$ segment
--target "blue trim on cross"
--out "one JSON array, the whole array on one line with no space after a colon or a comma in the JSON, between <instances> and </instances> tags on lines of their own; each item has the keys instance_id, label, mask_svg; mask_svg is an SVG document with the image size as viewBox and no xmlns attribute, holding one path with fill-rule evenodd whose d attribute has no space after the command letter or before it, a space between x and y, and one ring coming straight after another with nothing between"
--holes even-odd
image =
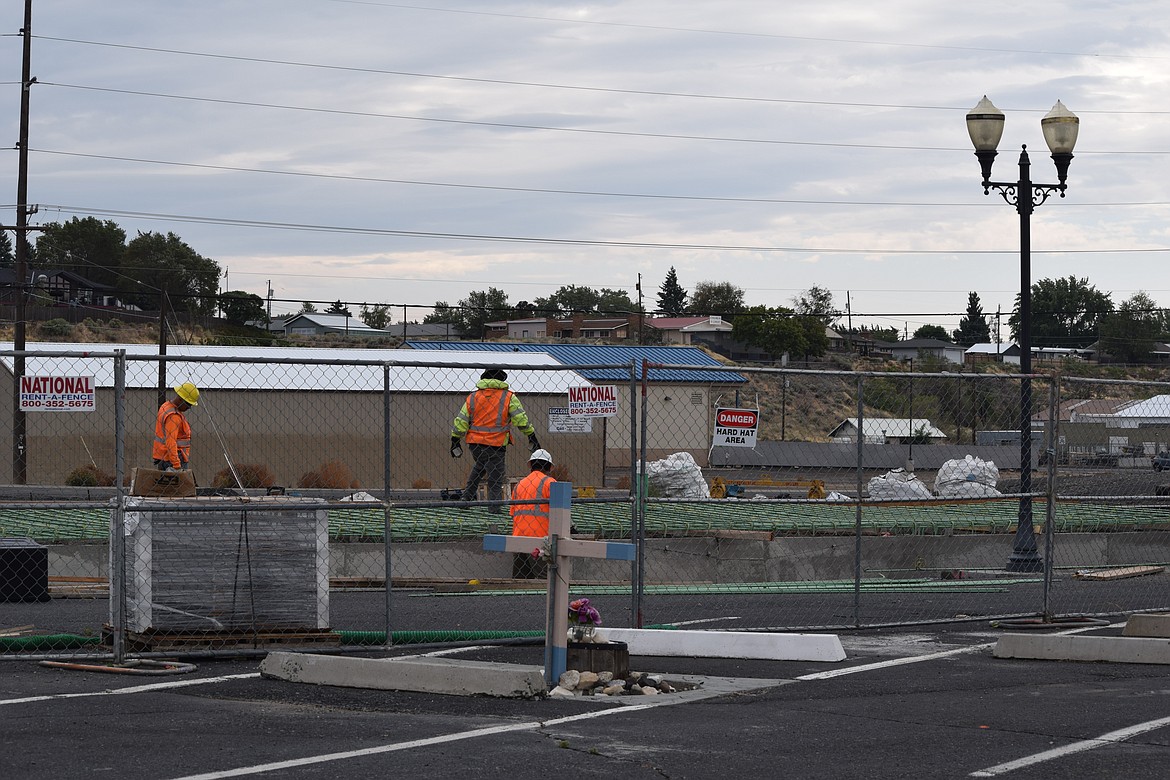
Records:
<instances>
[{"instance_id":1,"label":"blue trim on cross","mask_svg":"<svg viewBox=\"0 0 1170 780\"><path fill-rule=\"evenodd\" d=\"M545 667L548 674L547 684L551 687L557 685L561 675L567 670L567 646L563 644L559 645L554 645L546 649L546 662Z\"/></svg>"},{"instance_id":2,"label":"blue trim on cross","mask_svg":"<svg viewBox=\"0 0 1170 780\"><path fill-rule=\"evenodd\" d=\"M488 534L483 537L483 550L493 552L506 552L506 547L508 536L492 534Z\"/></svg>"},{"instance_id":3,"label":"blue trim on cross","mask_svg":"<svg viewBox=\"0 0 1170 780\"><path fill-rule=\"evenodd\" d=\"M606 544L606 559L613 560L622 560L631 561L635 560L636 547L633 544L621 542L610 542Z\"/></svg>"},{"instance_id":4,"label":"blue trim on cross","mask_svg":"<svg viewBox=\"0 0 1170 780\"><path fill-rule=\"evenodd\" d=\"M557 482L550 485L550 509L569 509L571 504L572 490L572 483L566 482Z\"/></svg>"}]
</instances>

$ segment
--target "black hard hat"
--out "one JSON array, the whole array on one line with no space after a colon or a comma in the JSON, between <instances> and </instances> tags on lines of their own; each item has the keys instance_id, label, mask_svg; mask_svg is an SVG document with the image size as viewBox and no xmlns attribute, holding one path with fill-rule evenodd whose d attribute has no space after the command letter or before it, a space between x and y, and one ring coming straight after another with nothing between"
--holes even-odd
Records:
<instances>
[{"instance_id":1,"label":"black hard hat","mask_svg":"<svg viewBox=\"0 0 1170 780\"><path fill-rule=\"evenodd\" d=\"M502 381L506 381L507 375L503 369L497 368L489 368L484 370L481 376L481 379L497 380Z\"/></svg>"}]
</instances>

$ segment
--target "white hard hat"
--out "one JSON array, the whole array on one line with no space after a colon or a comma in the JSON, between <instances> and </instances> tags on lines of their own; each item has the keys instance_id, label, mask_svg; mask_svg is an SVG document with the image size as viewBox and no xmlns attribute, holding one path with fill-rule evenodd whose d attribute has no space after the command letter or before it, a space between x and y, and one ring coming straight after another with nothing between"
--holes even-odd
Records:
<instances>
[{"instance_id":1,"label":"white hard hat","mask_svg":"<svg viewBox=\"0 0 1170 780\"><path fill-rule=\"evenodd\" d=\"M553 459L550 453L544 449L537 449L530 454L529 462L540 461L546 462L551 465L553 463Z\"/></svg>"}]
</instances>

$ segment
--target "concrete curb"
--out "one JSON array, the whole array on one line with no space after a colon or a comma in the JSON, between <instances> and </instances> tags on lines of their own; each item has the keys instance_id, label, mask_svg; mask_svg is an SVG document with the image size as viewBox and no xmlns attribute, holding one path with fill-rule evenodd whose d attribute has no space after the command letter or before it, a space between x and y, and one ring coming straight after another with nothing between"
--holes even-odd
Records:
<instances>
[{"instance_id":1,"label":"concrete curb","mask_svg":"<svg viewBox=\"0 0 1170 780\"><path fill-rule=\"evenodd\" d=\"M1123 630L1123 636L1130 637L1163 638L1170 638L1170 614L1136 614L1128 617L1126 624Z\"/></svg>"},{"instance_id":2,"label":"concrete curb","mask_svg":"<svg viewBox=\"0 0 1170 780\"><path fill-rule=\"evenodd\" d=\"M1170 664L1170 639L1108 636L1006 634L997 641L993 654L996 658L1085 661L1148 664Z\"/></svg>"},{"instance_id":3,"label":"concrete curb","mask_svg":"<svg viewBox=\"0 0 1170 780\"><path fill-rule=\"evenodd\" d=\"M545 695L547 691L541 667L429 657L375 659L341 656L313 655L288 652L271 652L260 663L261 676L293 682L383 690L409 691L471 696L478 695L513 698L528 698Z\"/></svg>"},{"instance_id":4,"label":"concrete curb","mask_svg":"<svg viewBox=\"0 0 1170 780\"><path fill-rule=\"evenodd\" d=\"M824 634L670 630L606 628L601 631L608 640L626 642L631 655L643 656L694 657L836 662L845 660L846 654L837 635Z\"/></svg>"}]
</instances>

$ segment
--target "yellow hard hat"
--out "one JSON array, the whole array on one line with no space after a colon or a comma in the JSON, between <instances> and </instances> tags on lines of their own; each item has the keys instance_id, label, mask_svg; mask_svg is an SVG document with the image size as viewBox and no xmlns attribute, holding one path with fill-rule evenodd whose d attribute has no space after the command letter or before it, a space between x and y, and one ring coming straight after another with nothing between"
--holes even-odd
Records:
<instances>
[{"instance_id":1,"label":"yellow hard hat","mask_svg":"<svg viewBox=\"0 0 1170 780\"><path fill-rule=\"evenodd\" d=\"M200 393L198 389L193 383L185 382L173 388L176 394L183 400L191 406L197 406Z\"/></svg>"}]
</instances>

